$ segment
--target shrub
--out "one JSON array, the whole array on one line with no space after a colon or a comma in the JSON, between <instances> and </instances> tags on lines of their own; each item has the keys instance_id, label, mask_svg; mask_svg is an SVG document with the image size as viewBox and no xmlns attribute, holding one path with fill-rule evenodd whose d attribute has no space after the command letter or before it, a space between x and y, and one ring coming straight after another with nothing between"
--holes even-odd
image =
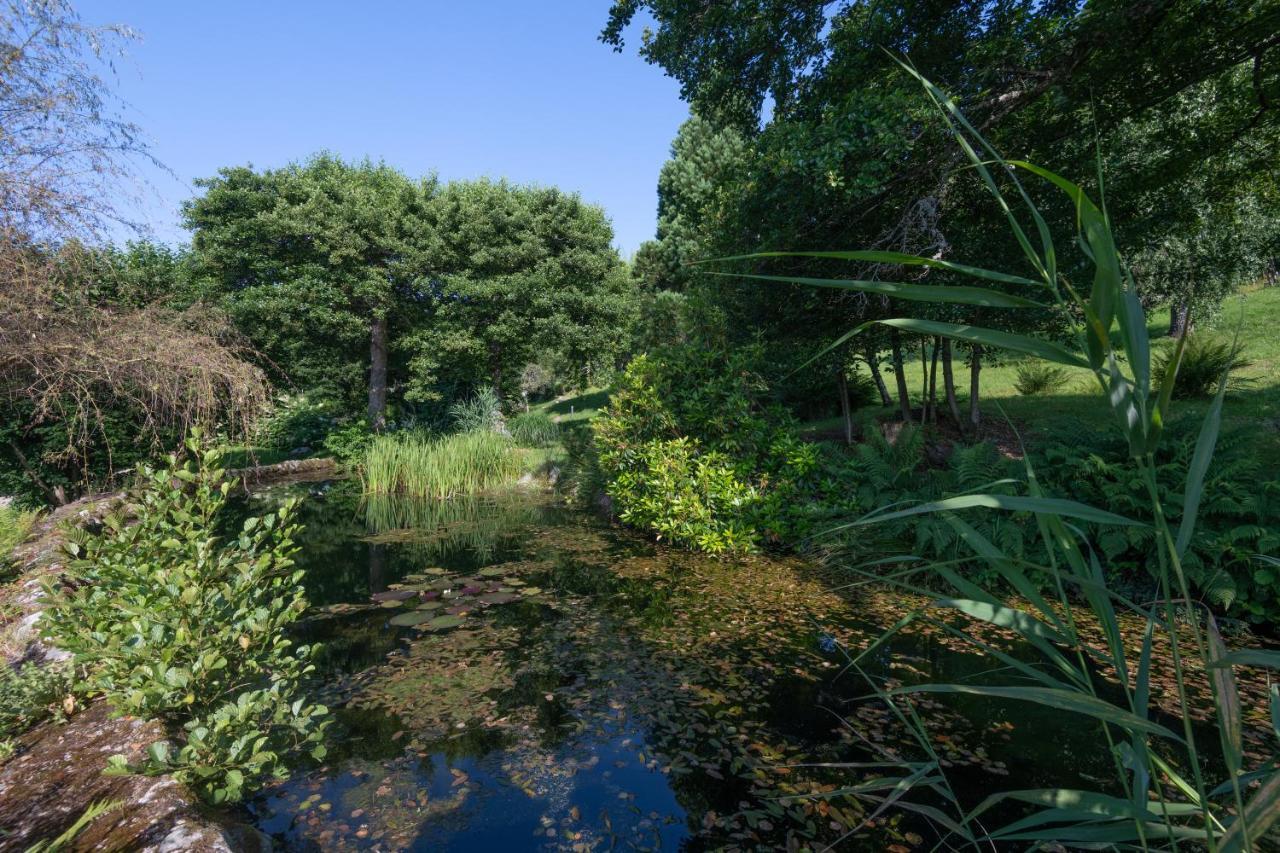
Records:
<instances>
[{"instance_id":1,"label":"shrub","mask_svg":"<svg viewBox=\"0 0 1280 853\"><path fill-rule=\"evenodd\" d=\"M364 458L363 473L366 489L373 494L394 494L442 499L461 494L470 494L493 489L513 481L521 473L521 461L510 438L491 432L483 431L457 434L439 438L420 433L405 433L377 436L371 442Z\"/></svg>"},{"instance_id":2,"label":"shrub","mask_svg":"<svg viewBox=\"0 0 1280 853\"><path fill-rule=\"evenodd\" d=\"M265 418L259 422L254 439L260 447L288 451L301 447L318 448L336 423L331 405L313 400L304 394L296 395L281 395Z\"/></svg>"},{"instance_id":3,"label":"shrub","mask_svg":"<svg viewBox=\"0 0 1280 853\"><path fill-rule=\"evenodd\" d=\"M0 740L6 740L20 735L47 719L60 717L67 711L66 704L72 695L72 683L70 667L54 663L46 666L27 663L18 668L0 664Z\"/></svg>"},{"instance_id":4,"label":"shrub","mask_svg":"<svg viewBox=\"0 0 1280 853\"><path fill-rule=\"evenodd\" d=\"M1054 392L1063 386L1069 377L1068 370L1045 362L1033 361L1019 364L1016 369L1015 389L1024 396L1034 396Z\"/></svg>"},{"instance_id":5,"label":"shrub","mask_svg":"<svg viewBox=\"0 0 1280 853\"><path fill-rule=\"evenodd\" d=\"M610 484L609 493L620 510L619 516L624 522L656 534L658 539L712 553L747 550L755 546L760 535L751 523L752 510L759 497L755 489L738 478L728 458L716 452L699 453L696 444L686 437L664 441L648 441L627 455L627 460Z\"/></svg>"},{"instance_id":6,"label":"shrub","mask_svg":"<svg viewBox=\"0 0 1280 853\"><path fill-rule=\"evenodd\" d=\"M172 772L213 803L237 801L268 777L284 775L286 755L307 745L315 757L323 756L324 707L307 703L300 695L300 682L311 669L312 646L294 646L288 630L306 608L300 572L293 569L294 503L285 503L278 512L246 519L238 532L223 538L215 532L231 486L219 464L220 453L201 449L198 434L186 440L192 458L184 462L171 455L165 468L143 470L140 490L128 506L129 522L123 514L109 515L99 536L69 529L67 549L72 559L62 583L46 583L46 607L40 621L45 637L72 654L83 691L104 697L117 713L159 718L169 725L179 746L174 753L166 743L153 744L143 765L128 768L122 755L111 758L110 771Z\"/></svg>"},{"instance_id":7,"label":"shrub","mask_svg":"<svg viewBox=\"0 0 1280 853\"><path fill-rule=\"evenodd\" d=\"M494 389L486 386L481 388L470 398L454 403L450 408L450 415L454 428L461 433L484 431L502 433L506 432L505 423L501 409L501 399Z\"/></svg>"},{"instance_id":8,"label":"shrub","mask_svg":"<svg viewBox=\"0 0 1280 853\"><path fill-rule=\"evenodd\" d=\"M326 436L323 442L323 447L328 454L341 463L348 464L362 459L373 439L374 435L366 419L360 418L335 429Z\"/></svg>"},{"instance_id":9,"label":"shrub","mask_svg":"<svg viewBox=\"0 0 1280 853\"><path fill-rule=\"evenodd\" d=\"M729 350L692 345L637 358L629 366L613 391L609 405L592 424L600 478L621 519L681 544L705 550L747 550L764 541L793 541L807 529L808 520L800 492L815 482L820 462L817 447L799 440L789 415L769 402L769 388L754 367L760 359L758 347ZM678 483L677 475L691 477L687 484Z\"/></svg>"},{"instance_id":10,"label":"shrub","mask_svg":"<svg viewBox=\"0 0 1280 853\"><path fill-rule=\"evenodd\" d=\"M1228 387L1240 388L1248 381L1229 375L1250 366L1251 362L1243 356L1243 347L1235 341L1204 333L1189 333L1186 338L1172 393L1173 398L1184 399L1212 396L1224 375L1228 377ZM1167 345L1155 354L1152 368L1154 377L1163 377L1177 350L1176 346Z\"/></svg>"},{"instance_id":11,"label":"shrub","mask_svg":"<svg viewBox=\"0 0 1280 853\"><path fill-rule=\"evenodd\" d=\"M542 412L530 412L515 416L509 422L509 429L512 437L519 445L527 447L543 447L555 444L559 440L560 432L558 424L548 415Z\"/></svg>"}]
</instances>

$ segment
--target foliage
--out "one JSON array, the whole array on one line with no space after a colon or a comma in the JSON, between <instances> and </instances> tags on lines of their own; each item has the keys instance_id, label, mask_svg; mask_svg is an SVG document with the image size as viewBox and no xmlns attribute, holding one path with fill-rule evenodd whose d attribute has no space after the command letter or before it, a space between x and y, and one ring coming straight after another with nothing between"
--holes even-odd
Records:
<instances>
[{"instance_id":1,"label":"foliage","mask_svg":"<svg viewBox=\"0 0 1280 853\"><path fill-rule=\"evenodd\" d=\"M314 399L304 394L294 395L285 394L278 397L270 411L259 422L255 431L256 442L259 446L286 451L301 447L317 448L322 445L334 426L335 418L332 404Z\"/></svg>"},{"instance_id":2,"label":"foliage","mask_svg":"<svg viewBox=\"0 0 1280 853\"><path fill-rule=\"evenodd\" d=\"M363 459L374 436L367 420L360 418L351 421L330 431L322 441L325 452L339 462L345 464L351 464Z\"/></svg>"},{"instance_id":3,"label":"foliage","mask_svg":"<svg viewBox=\"0 0 1280 853\"><path fill-rule=\"evenodd\" d=\"M440 499L486 491L511 483L520 473L521 461L510 438L491 431L477 431L437 437L415 432L405 432L374 437L364 457L363 474L366 490L373 494L399 494L414 497Z\"/></svg>"},{"instance_id":4,"label":"foliage","mask_svg":"<svg viewBox=\"0 0 1280 853\"><path fill-rule=\"evenodd\" d=\"M0 741L20 735L47 719L57 719L70 712L65 703L74 703L72 696L72 674L69 667L57 664L41 666L33 663L27 663L16 668L6 665L0 667Z\"/></svg>"},{"instance_id":5,"label":"foliage","mask_svg":"<svg viewBox=\"0 0 1280 853\"><path fill-rule=\"evenodd\" d=\"M1102 400L1113 411L1127 450L1127 468L1147 492L1144 504L1128 515L1048 496L1032 462L1025 460L1027 494L971 493L901 509L890 506L852 523L854 528L935 514L951 524L979 560L1020 592L1020 599L1001 598L993 589L959 578L947 563L907 557L906 566L945 578L956 593L908 615L883 637L849 659L918 742L918 761L886 754L902 774L878 792L866 791L872 801L924 810L948 836L972 845L1051 839L1064 846L1137 844L1145 849L1201 842L1211 851L1252 850L1280 816L1275 794L1280 778L1273 764L1246 768L1242 745L1242 715L1234 665L1280 666L1276 653L1253 648L1229 653L1214 619L1191 594L1188 548L1197 532L1219 431L1226 377L1201 425L1184 481L1174 495L1160 495L1157 468L1171 397L1170 377L1153 377L1147 321L1133 281L1120 257L1109 218L1082 189L1059 175L1025 161L1005 161L939 88L919 77L986 190L996 198L1035 278L1020 279L1024 287L1077 310L1084 324L1072 345L991 328L906 317L881 320L882 325L999 348L1092 372ZM993 793L975 807L962 802L909 699L922 694L963 695L1030 702L1090 719L1115 766L1113 786L1087 791L1050 788ZM1004 665L982 683L883 684L870 678L863 664L876 648L914 621L965 636L974 648ZM1154 543L1157 596L1144 605L1111 590L1101 558L1076 526L1080 522L1132 527L1149 532ZM964 520L964 510L981 507L993 512L1032 512L1047 559L1038 564L1005 552ZM1034 175L1065 194L1078 214L1074 233L1082 258L1059 256L1046 221L1018 175ZM1171 648L1174 678L1177 708L1171 727L1151 716L1151 650L1157 639ZM964 628L948 627L931 612L940 608L1016 632L1034 662L983 642ZM1188 689L1190 660L1205 673L1214 705L1208 733L1227 768L1222 784L1207 778L1204 709L1193 706ZM1131 611L1148 626L1140 651L1129 647L1120 629L1118 610ZM1027 816L1003 826L989 826L983 815L997 804L1030 805ZM1085 634L1072 612L1069 590L1085 601L1102 634L1096 641ZM1060 272L1068 264L1088 265L1089 294L1067 288ZM1027 581L1027 574L1046 570L1052 579L1050 602ZM945 809L911 802L909 792L927 790ZM1008 281L999 274L973 267L966 274L983 281ZM1007 179L1023 204L1016 211L999 181ZM903 263L928 267L936 258L904 257ZM1165 503L1183 505L1176 529Z\"/></svg>"},{"instance_id":6,"label":"foliage","mask_svg":"<svg viewBox=\"0 0 1280 853\"><path fill-rule=\"evenodd\" d=\"M0 481L30 502L63 503L79 490L106 483L114 473L163 448L172 447L182 430L194 424L221 425L230 435L245 436L268 395L264 375L249 363L250 354L220 313L198 305L179 311L159 304L137 309L95 300L100 257L72 244L52 253L0 242L0 423Z\"/></svg>"},{"instance_id":7,"label":"foliage","mask_svg":"<svg viewBox=\"0 0 1280 853\"><path fill-rule=\"evenodd\" d=\"M546 447L554 444L560 439L560 430L558 425L550 416L543 412L529 412L514 416L508 423L511 436L520 445L526 447Z\"/></svg>"},{"instance_id":8,"label":"foliage","mask_svg":"<svg viewBox=\"0 0 1280 853\"><path fill-rule=\"evenodd\" d=\"M66 0L7 0L0 7L0 44L4 59L0 68L0 113L6 116L6 131L0 139L0 237L6 242L20 235L47 241L101 229L110 222L122 222L123 216L113 207L135 175L135 160L150 161L145 134L125 116L124 106L103 77L114 73L113 57L137 36L129 27L86 25Z\"/></svg>"},{"instance_id":9,"label":"foliage","mask_svg":"<svg viewBox=\"0 0 1280 853\"><path fill-rule=\"evenodd\" d=\"M799 440L789 416L768 401L768 388L757 371L759 350L718 351L709 347L688 346L634 359L615 388L608 407L592 424L601 475L619 516L642 528L690 546L712 551L751 549L759 542L794 539L806 525L797 495L818 469L818 449Z\"/></svg>"},{"instance_id":10,"label":"foliage","mask_svg":"<svg viewBox=\"0 0 1280 853\"><path fill-rule=\"evenodd\" d=\"M0 578L8 573L13 549L25 540L38 516L38 512L22 509L10 503L0 506Z\"/></svg>"},{"instance_id":11,"label":"foliage","mask_svg":"<svg viewBox=\"0 0 1280 853\"><path fill-rule=\"evenodd\" d=\"M507 430L500 397L494 388L484 385L471 397L454 403L449 411L454 428L459 432L487 431L502 434Z\"/></svg>"},{"instance_id":12,"label":"foliage","mask_svg":"<svg viewBox=\"0 0 1280 853\"><path fill-rule=\"evenodd\" d=\"M1183 347L1176 372L1172 374L1172 396L1176 399L1212 397L1223 377L1227 377L1228 387L1240 387L1244 381L1233 377L1233 373L1249 367L1251 363L1243 354L1243 346L1236 341L1223 337L1201 332L1190 332ZM1167 346L1156 351L1153 360L1153 369L1157 376L1170 376L1169 367L1177 355L1178 346Z\"/></svg>"},{"instance_id":13,"label":"foliage","mask_svg":"<svg viewBox=\"0 0 1280 853\"><path fill-rule=\"evenodd\" d=\"M50 840L41 840L27 849L24 853L55 853L69 848L73 843L78 835L82 832L94 821L100 817L109 814L122 808L127 804L122 800L110 801L100 800L91 803L72 825L59 835Z\"/></svg>"},{"instance_id":14,"label":"foliage","mask_svg":"<svg viewBox=\"0 0 1280 853\"><path fill-rule=\"evenodd\" d=\"M1061 367L1041 362L1030 361L1017 364L1015 386L1018 393L1027 396L1035 396L1055 392L1064 385L1069 377L1068 371Z\"/></svg>"},{"instance_id":15,"label":"foliage","mask_svg":"<svg viewBox=\"0 0 1280 853\"><path fill-rule=\"evenodd\" d=\"M325 707L308 703L298 692L315 649L293 643L288 630L306 608L300 573L292 568L293 503L265 516L246 518L240 530L221 537L217 529L232 484L219 466L220 453L202 449L198 433L187 439L188 461L171 455L163 469L145 468L140 475L141 490L130 503L128 512L109 515L99 536L69 528L67 549L72 561L62 581L46 583L46 606L39 621L45 637L74 656L82 690L104 697L117 713L161 718L174 729L182 744L173 754L165 741L152 745L143 766L128 769L122 756L112 758L112 771L172 772L214 803L238 801L266 779L283 775L288 753L307 746L316 757L322 756Z\"/></svg>"}]
</instances>

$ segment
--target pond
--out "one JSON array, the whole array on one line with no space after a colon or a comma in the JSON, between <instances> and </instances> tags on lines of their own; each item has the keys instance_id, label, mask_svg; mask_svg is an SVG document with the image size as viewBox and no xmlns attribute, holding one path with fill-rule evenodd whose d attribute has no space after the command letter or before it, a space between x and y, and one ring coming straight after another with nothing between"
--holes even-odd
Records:
<instances>
[{"instance_id":1,"label":"pond","mask_svg":"<svg viewBox=\"0 0 1280 853\"><path fill-rule=\"evenodd\" d=\"M938 841L928 824L897 808L875 816L875 804L845 791L881 771L848 766L913 754L913 748L881 703L865 700L868 685L846 669L844 649L861 649L921 601L881 591L841 588L847 579L805 561L758 556L716 559L662 547L559 505L536 489L448 502L362 501L354 483L335 482L279 488L251 498L264 505L304 489L299 556L314 611L302 633L324 644L322 697L335 709L336 722L325 764L304 766L249 804L253 821L288 850L387 850L824 849L906 850ZM975 801L992 790L1057 786L1072 778L1094 787L1111 766L1090 725L1066 727L1042 708L974 699L916 701L956 788ZM916 629L879 649L873 668L887 682L980 679L992 666L941 630Z\"/></svg>"}]
</instances>

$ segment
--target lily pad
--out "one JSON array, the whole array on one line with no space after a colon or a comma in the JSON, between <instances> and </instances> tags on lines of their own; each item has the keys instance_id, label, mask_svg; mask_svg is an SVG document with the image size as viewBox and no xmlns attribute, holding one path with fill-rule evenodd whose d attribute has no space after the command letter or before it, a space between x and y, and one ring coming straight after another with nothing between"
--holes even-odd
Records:
<instances>
[{"instance_id":1,"label":"lily pad","mask_svg":"<svg viewBox=\"0 0 1280 853\"><path fill-rule=\"evenodd\" d=\"M401 601L417 596L418 592L412 589L394 589L376 593L371 596L371 600L380 602Z\"/></svg>"},{"instance_id":2,"label":"lily pad","mask_svg":"<svg viewBox=\"0 0 1280 853\"><path fill-rule=\"evenodd\" d=\"M439 601L427 601L418 605L416 609L421 611L424 610L436 610L443 606L443 603Z\"/></svg>"},{"instance_id":3,"label":"lily pad","mask_svg":"<svg viewBox=\"0 0 1280 853\"><path fill-rule=\"evenodd\" d=\"M461 616L455 615L441 615L431 619L426 626L429 630L443 630L459 626L463 624L464 620Z\"/></svg>"},{"instance_id":4,"label":"lily pad","mask_svg":"<svg viewBox=\"0 0 1280 853\"><path fill-rule=\"evenodd\" d=\"M402 627L406 627L418 625L428 621L432 619L432 613L428 611L412 610L392 617L389 621L391 625Z\"/></svg>"},{"instance_id":5,"label":"lily pad","mask_svg":"<svg viewBox=\"0 0 1280 853\"><path fill-rule=\"evenodd\" d=\"M510 591L504 592L494 592L479 597L479 601L489 604L504 604L519 600L521 596Z\"/></svg>"},{"instance_id":6,"label":"lily pad","mask_svg":"<svg viewBox=\"0 0 1280 853\"><path fill-rule=\"evenodd\" d=\"M447 574L446 570L442 568L436 567L431 567L423 570L423 574L430 575L442 575Z\"/></svg>"},{"instance_id":7,"label":"lily pad","mask_svg":"<svg viewBox=\"0 0 1280 853\"><path fill-rule=\"evenodd\" d=\"M522 589L521 593L526 596L534 596L542 593L542 589L535 586L529 586Z\"/></svg>"},{"instance_id":8,"label":"lily pad","mask_svg":"<svg viewBox=\"0 0 1280 853\"><path fill-rule=\"evenodd\" d=\"M501 567L496 566L492 566L480 570L478 573L480 577L497 577L505 574L505 570Z\"/></svg>"}]
</instances>

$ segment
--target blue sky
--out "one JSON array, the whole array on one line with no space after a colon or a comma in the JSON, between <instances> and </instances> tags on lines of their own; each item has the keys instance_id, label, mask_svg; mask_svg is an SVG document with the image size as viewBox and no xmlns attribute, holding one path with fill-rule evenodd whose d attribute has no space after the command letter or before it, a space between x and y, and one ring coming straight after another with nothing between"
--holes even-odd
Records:
<instances>
[{"instance_id":1,"label":"blue sky","mask_svg":"<svg viewBox=\"0 0 1280 853\"><path fill-rule=\"evenodd\" d=\"M194 191L190 181L236 163L273 168L325 148L348 158L379 158L415 177L435 171L444 179L489 176L559 186L603 206L614 223L617 245L626 256L653 233L656 216L656 179L678 126L688 114L675 82L636 56L633 45L619 55L596 39L608 15L609 0L381 3L279 2L180 2L81 0L76 5L86 23L127 23L143 35L118 68L117 87L151 141L154 153L177 177L146 169L151 186L140 211L156 237L172 243L187 240L176 210Z\"/></svg>"}]
</instances>

